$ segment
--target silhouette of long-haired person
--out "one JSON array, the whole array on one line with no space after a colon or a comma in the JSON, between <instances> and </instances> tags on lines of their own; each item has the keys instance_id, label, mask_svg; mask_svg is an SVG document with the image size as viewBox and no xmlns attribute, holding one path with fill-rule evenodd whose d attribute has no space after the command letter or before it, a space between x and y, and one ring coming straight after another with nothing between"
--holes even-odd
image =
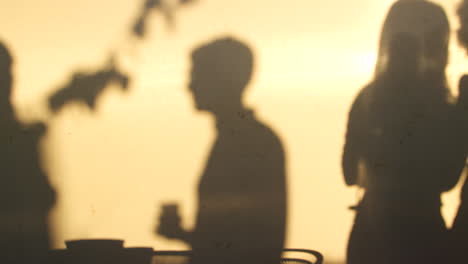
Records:
<instances>
[{"instance_id":1,"label":"silhouette of long-haired person","mask_svg":"<svg viewBox=\"0 0 468 264\"><path fill-rule=\"evenodd\" d=\"M253 72L254 60L252 52L246 44L228 37L205 44L193 51L191 77L189 88L194 100L196 109L213 114L216 124L217 136L198 184L198 208L194 229L190 231L184 230L174 209L163 208L157 232L165 237L184 241L192 247L193 255L190 263L279 263L285 237L286 217L286 185L285 156L281 142L272 130L256 118L253 111L243 104L243 95Z\"/></svg>"},{"instance_id":2,"label":"silhouette of long-haired person","mask_svg":"<svg viewBox=\"0 0 468 264\"><path fill-rule=\"evenodd\" d=\"M460 205L452 226L451 233L453 251L453 261L461 263L468 259L468 183L466 179L461 190ZM459 85L459 96L457 105L461 116L460 119L465 125L460 129L462 132L464 141L462 145L465 146L465 151L468 151L467 145L468 139L468 75L465 74L460 80ZM461 46L468 51L468 1L464 0L460 5L458 9L458 15L460 23L460 27L458 31L458 39Z\"/></svg>"},{"instance_id":3,"label":"silhouette of long-haired person","mask_svg":"<svg viewBox=\"0 0 468 264\"><path fill-rule=\"evenodd\" d=\"M1 145L0 152L0 234L0 263L38 263L45 254L49 248L48 213L55 201L55 193L49 184L47 177L41 168L38 143L45 130L45 126L39 123L27 125L21 124L16 118L11 99L13 83L13 76L12 72L13 58L5 45L0 43L0 138Z\"/></svg>"},{"instance_id":4,"label":"silhouette of long-haired person","mask_svg":"<svg viewBox=\"0 0 468 264\"><path fill-rule=\"evenodd\" d=\"M446 15L440 6L424 0L400 0L393 4L384 22L379 45L379 50L374 79L360 91L350 110L342 162L345 184L357 186L365 191L357 206L350 207L357 212L349 240L347 255L347 264L386 263L442 263L447 250L448 232L441 214L441 193L451 189L457 183L464 166L465 155L457 133L458 122L457 111L446 83L445 69L447 64L449 25Z\"/></svg>"}]
</instances>

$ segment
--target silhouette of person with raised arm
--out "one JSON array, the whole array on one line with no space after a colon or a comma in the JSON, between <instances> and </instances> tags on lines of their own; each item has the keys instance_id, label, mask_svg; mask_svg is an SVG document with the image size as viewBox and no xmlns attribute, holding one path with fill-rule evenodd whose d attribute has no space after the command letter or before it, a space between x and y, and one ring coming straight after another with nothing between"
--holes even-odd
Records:
<instances>
[{"instance_id":1,"label":"silhouette of person with raised arm","mask_svg":"<svg viewBox=\"0 0 468 264\"><path fill-rule=\"evenodd\" d=\"M466 180L465 181L462 188L459 208L451 229L451 234L453 251L453 262L461 263L468 259L468 190L468 184ZM460 129L464 135L460 136L465 140L462 145L465 146L465 151L468 151L468 120L468 75L464 75L459 82L459 92L458 103L457 105L461 115L460 118L465 125ZM458 39L461 46L467 50L468 50L468 1L464 0L460 5L458 9L458 14L460 22L460 27L458 31Z\"/></svg>"},{"instance_id":2,"label":"silhouette of person with raised arm","mask_svg":"<svg viewBox=\"0 0 468 264\"><path fill-rule=\"evenodd\" d=\"M157 232L165 237L184 241L192 246L193 254L191 263L279 263L285 237L286 215L286 184L285 157L281 142L272 130L257 119L252 110L245 107L242 101L244 92L251 78L253 67L253 54L246 44L231 38L223 38L197 48L192 54L192 66L190 88L197 110L207 112L215 116L217 136L198 185L198 210L196 216L196 223L193 231L186 231L180 225L180 220L172 208L163 209Z\"/></svg>"},{"instance_id":3,"label":"silhouette of person with raised arm","mask_svg":"<svg viewBox=\"0 0 468 264\"><path fill-rule=\"evenodd\" d=\"M448 232L440 212L441 203L440 196L442 192L449 190L457 183L464 166L465 155L457 129L460 125L456 108L451 102L451 95L446 84L445 69L447 64L449 25L446 15L440 6L424 0L400 0L393 4L385 20L382 30L374 80L360 91L350 110L342 163L346 185L354 185L365 190L362 200L355 206L356 216L348 245L347 264L426 263L443 263L447 248Z\"/></svg>"},{"instance_id":4,"label":"silhouette of person with raised arm","mask_svg":"<svg viewBox=\"0 0 468 264\"><path fill-rule=\"evenodd\" d=\"M13 59L5 45L0 42L0 125L1 129L0 134L1 147L0 152L0 187L0 263L40 263L40 259L44 257L49 247L48 213L55 201L55 193L49 184L40 164L39 147L39 140L45 132L45 126L41 124L23 125L16 119L11 100L13 81L12 69Z\"/></svg>"}]
</instances>

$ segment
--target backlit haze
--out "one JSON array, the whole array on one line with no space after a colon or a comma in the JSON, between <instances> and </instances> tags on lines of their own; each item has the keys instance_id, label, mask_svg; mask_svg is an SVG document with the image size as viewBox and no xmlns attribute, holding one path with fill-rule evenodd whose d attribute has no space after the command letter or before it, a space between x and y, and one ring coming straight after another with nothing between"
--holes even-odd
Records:
<instances>
[{"instance_id":1,"label":"backlit haze","mask_svg":"<svg viewBox=\"0 0 468 264\"><path fill-rule=\"evenodd\" d=\"M124 238L127 246L151 246L157 249L184 249L186 245L156 236L153 232L162 203L177 202L186 227L193 226L196 186L214 136L214 125L210 116L196 112L187 87L190 67L190 51L201 43L229 35L244 41L252 48L255 56L255 73L245 99L261 120L271 126L281 138L287 155L289 201L287 246L320 250L330 262L343 260L354 213L346 208L359 200L360 191L346 187L342 178L340 162L348 111L357 91L372 78L378 40L383 19L393 1L385 0L200 0L177 10L173 27L167 27L161 14L155 11L149 20L147 37L140 41L129 38L129 31L142 4L141 0L3 0L0 11L0 37L9 47L14 57L14 103L20 119L26 122L41 120L48 125L48 132L42 142L44 166L60 198L51 217L55 247L64 247L63 240L83 238ZM47 96L66 83L75 70L93 70L105 64L109 54L117 50L121 66L134 78L127 92L111 89L99 98L97 110L93 112L79 105L70 105L54 116L47 112ZM464 54L453 40L448 75L454 95L459 76L467 70ZM449 226L458 205L458 188L444 196L443 212ZM444 7L451 20L452 32L458 27L454 15L458 0L436 1Z\"/></svg>"}]
</instances>

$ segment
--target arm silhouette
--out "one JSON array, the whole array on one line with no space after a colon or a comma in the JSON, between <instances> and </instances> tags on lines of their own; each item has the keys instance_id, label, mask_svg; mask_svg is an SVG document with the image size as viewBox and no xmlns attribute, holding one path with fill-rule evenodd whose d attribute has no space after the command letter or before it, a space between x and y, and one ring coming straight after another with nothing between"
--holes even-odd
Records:
<instances>
[{"instance_id":1,"label":"arm silhouette","mask_svg":"<svg viewBox=\"0 0 468 264\"><path fill-rule=\"evenodd\" d=\"M342 167L344 179L347 185L358 185L359 163L362 157L362 152L361 150L366 143L365 136L363 132L364 127L364 112L362 99L363 95L363 92L361 92L356 99L353 104L349 113L348 122L343 153L342 158Z\"/></svg>"}]
</instances>

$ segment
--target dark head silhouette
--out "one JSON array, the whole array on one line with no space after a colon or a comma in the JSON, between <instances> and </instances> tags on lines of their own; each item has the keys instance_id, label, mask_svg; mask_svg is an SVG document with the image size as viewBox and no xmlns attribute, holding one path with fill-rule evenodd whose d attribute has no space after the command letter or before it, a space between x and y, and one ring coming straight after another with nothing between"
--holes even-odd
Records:
<instances>
[{"instance_id":1,"label":"dark head silhouette","mask_svg":"<svg viewBox=\"0 0 468 264\"><path fill-rule=\"evenodd\" d=\"M357 185L365 189L365 193L357 208L357 213L348 248L348 264L382 263L441 263L443 258L442 247L447 241L447 232L440 210L440 194L450 189L456 184L464 165L463 147L458 140L458 119L446 81L445 71L447 64L449 25L447 17L440 6L424 0L400 0L393 4L384 21L380 41L374 80L359 93L350 111L342 163L345 180L348 185Z\"/></svg>"},{"instance_id":2,"label":"dark head silhouette","mask_svg":"<svg viewBox=\"0 0 468 264\"><path fill-rule=\"evenodd\" d=\"M394 35L389 46L388 51L387 65L388 64L387 70L389 75L396 77L402 77L402 79L411 78L418 78L420 74L419 64L419 60L421 56L421 48L419 44L416 39L410 34L401 32Z\"/></svg>"},{"instance_id":3,"label":"dark head silhouette","mask_svg":"<svg viewBox=\"0 0 468 264\"><path fill-rule=\"evenodd\" d=\"M189 87L193 95L197 109L216 113L223 112L235 112L241 108L242 96L245 89L251 78L253 67L253 55L250 49L242 43L230 38L226 38L212 42L195 50L192 54L192 62L191 81Z\"/></svg>"},{"instance_id":4,"label":"dark head silhouette","mask_svg":"<svg viewBox=\"0 0 468 264\"><path fill-rule=\"evenodd\" d=\"M380 78L380 74L385 74L388 70L389 65L388 63L389 49L396 36L399 34L404 33L413 38L420 50L418 62L419 71L427 78L435 78L438 86L445 87L445 69L447 65L449 32L449 23L446 15L442 8L436 4L423 0L400 0L393 5L388 13L383 25L379 46L378 60L376 66L376 79Z\"/></svg>"},{"instance_id":5,"label":"dark head silhouette","mask_svg":"<svg viewBox=\"0 0 468 264\"><path fill-rule=\"evenodd\" d=\"M286 222L286 178L284 153L280 141L271 129L256 119L254 112L243 105L242 96L253 72L253 54L247 45L231 38L224 38L201 46L192 53L191 81L189 87L198 110L212 113L216 119L217 135L198 185L198 208L195 227L193 231L182 230L174 205L165 205L160 220L158 233L168 238L183 240L191 245L194 253L191 263L279 263L281 251L284 242Z\"/></svg>"}]
</instances>

